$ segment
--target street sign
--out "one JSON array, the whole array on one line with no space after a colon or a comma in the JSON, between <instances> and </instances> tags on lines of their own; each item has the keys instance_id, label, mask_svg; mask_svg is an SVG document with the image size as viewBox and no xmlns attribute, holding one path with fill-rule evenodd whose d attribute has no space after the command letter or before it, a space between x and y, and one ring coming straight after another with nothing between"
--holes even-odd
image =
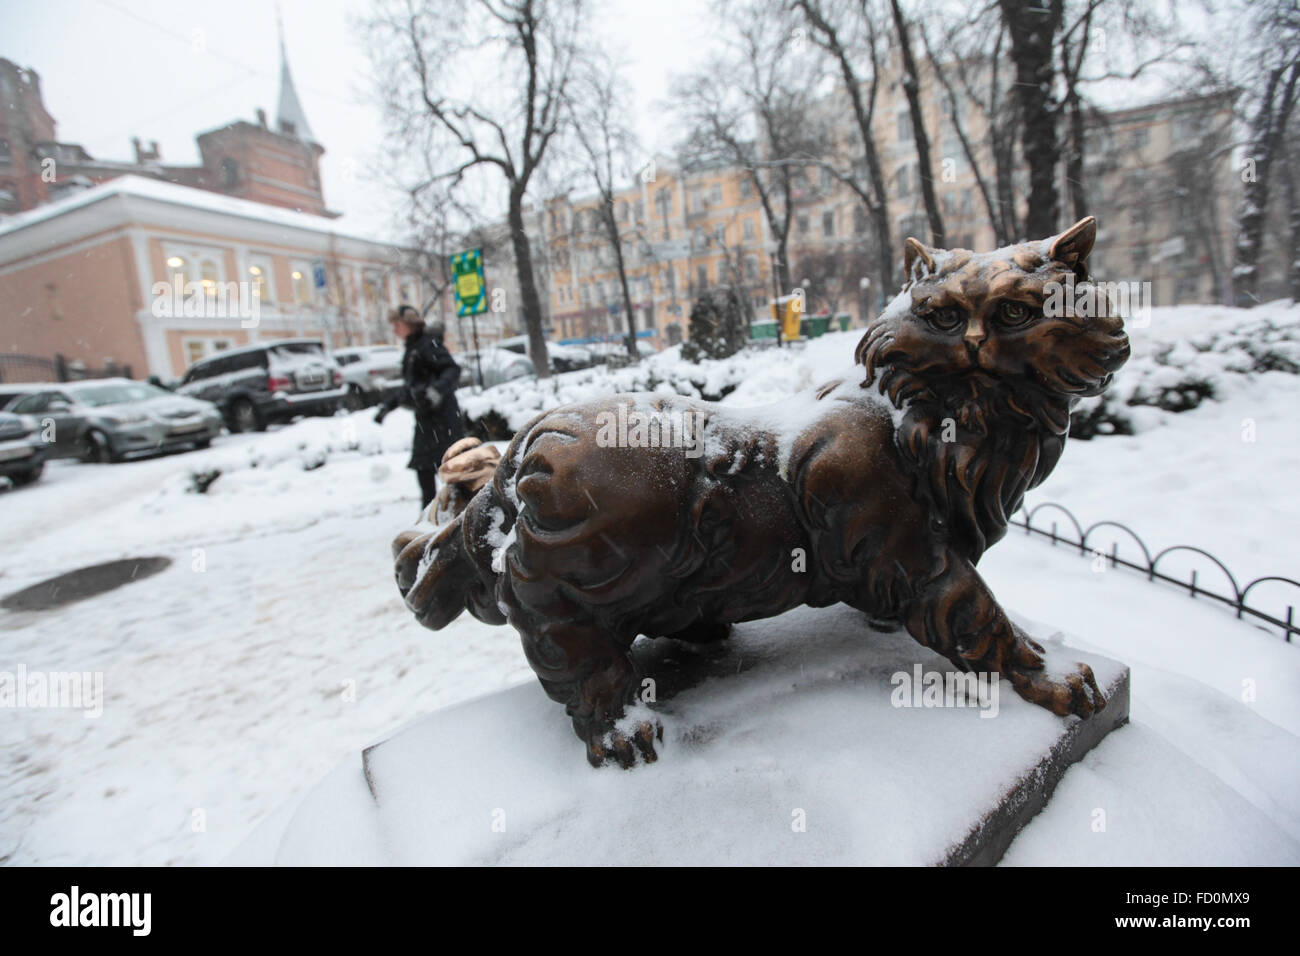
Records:
<instances>
[{"instance_id":1,"label":"street sign","mask_svg":"<svg viewBox=\"0 0 1300 956\"><path fill-rule=\"evenodd\" d=\"M473 316L485 313L487 309L487 299L483 265L483 258L481 248L451 255L450 259L458 316Z\"/></svg>"},{"instance_id":2,"label":"street sign","mask_svg":"<svg viewBox=\"0 0 1300 956\"><path fill-rule=\"evenodd\" d=\"M315 263L312 271L313 279L313 284L316 289L325 289L327 284L325 267L323 263Z\"/></svg>"}]
</instances>

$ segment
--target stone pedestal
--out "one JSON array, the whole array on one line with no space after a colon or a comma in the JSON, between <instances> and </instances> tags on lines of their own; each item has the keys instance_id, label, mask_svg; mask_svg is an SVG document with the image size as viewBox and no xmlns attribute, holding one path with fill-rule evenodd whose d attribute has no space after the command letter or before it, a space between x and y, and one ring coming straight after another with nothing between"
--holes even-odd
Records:
<instances>
[{"instance_id":1,"label":"stone pedestal","mask_svg":"<svg viewBox=\"0 0 1300 956\"><path fill-rule=\"evenodd\" d=\"M533 682L419 718L338 770L304 798L256 831L230 862L425 864L808 864L993 865L1045 802L1069 766L1128 718L1128 668L1112 660L1074 651L1039 628L1029 632L1048 647L1050 662L1083 660L1091 665L1110 703L1093 719L1061 718L1019 699L1006 680L983 699L946 698L941 686L953 668L903 633L874 631L861 613L843 607L796 610L776 619L737 626L728 641L702 648L661 641L638 644L646 672L656 677L656 712L666 731L658 763L630 770L590 768L562 710Z\"/></svg>"}]
</instances>

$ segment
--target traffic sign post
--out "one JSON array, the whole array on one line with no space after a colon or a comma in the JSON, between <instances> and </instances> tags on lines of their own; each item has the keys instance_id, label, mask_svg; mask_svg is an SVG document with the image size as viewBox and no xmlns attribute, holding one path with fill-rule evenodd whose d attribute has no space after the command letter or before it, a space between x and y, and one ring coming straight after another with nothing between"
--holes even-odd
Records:
<instances>
[{"instance_id":1,"label":"traffic sign post","mask_svg":"<svg viewBox=\"0 0 1300 956\"><path fill-rule=\"evenodd\" d=\"M483 385L480 350L477 334L476 316L487 312L487 298L482 249L475 249L454 254L450 258L452 277L458 317L470 315L477 373L477 383L480 389Z\"/></svg>"}]
</instances>

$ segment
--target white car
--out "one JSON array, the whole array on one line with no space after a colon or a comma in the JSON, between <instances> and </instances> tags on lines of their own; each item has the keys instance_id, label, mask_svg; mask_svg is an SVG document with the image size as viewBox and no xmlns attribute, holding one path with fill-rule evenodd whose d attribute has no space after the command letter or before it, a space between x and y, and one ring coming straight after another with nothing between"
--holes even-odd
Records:
<instances>
[{"instance_id":1,"label":"white car","mask_svg":"<svg viewBox=\"0 0 1300 956\"><path fill-rule=\"evenodd\" d=\"M403 383L402 370L403 349L392 345L339 348L332 352L332 357L341 370L347 391L343 406L349 410L355 410L381 402L400 389Z\"/></svg>"},{"instance_id":2,"label":"white car","mask_svg":"<svg viewBox=\"0 0 1300 956\"><path fill-rule=\"evenodd\" d=\"M535 376L536 370L534 364L528 357L501 348L486 348L477 353L472 351L458 354L454 357L462 369L461 386L468 386L478 379L481 366L483 388L522 378Z\"/></svg>"},{"instance_id":3,"label":"white car","mask_svg":"<svg viewBox=\"0 0 1300 956\"><path fill-rule=\"evenodd\" d=\"M566 345L547 341L548 361L553 371L560 372L589 368L594 364L594 356L587 347ZM528 336L521 335L501 340L494 347L524 356L528 355Z\"/></svg>"}]
</instances>

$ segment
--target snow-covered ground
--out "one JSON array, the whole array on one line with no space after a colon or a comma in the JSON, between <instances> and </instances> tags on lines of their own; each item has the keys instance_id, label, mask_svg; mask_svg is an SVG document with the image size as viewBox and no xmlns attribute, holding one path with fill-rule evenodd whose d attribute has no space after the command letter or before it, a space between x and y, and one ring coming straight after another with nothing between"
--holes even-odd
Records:
<instances>
[{"instance_id":1,"label":"snow-covered ground","mask_svg":"<svg viewBox=\"0 0 1300 956\"><path fill-rule=\"evenodd\" d=\"M396 412L380 427L363 414L305 421L262 435L224 437L209 450L102 467L55 461L32 487L0 493L0 593L10 593L56 573L114 558L157 554L174 558L166 572L55 611L0 613L0 671L103 671L104 715L31 708L0 712L0 862L55 864L213 863L221 859L263 819L348 756L419 713L533 679L513 631L462 618L441 633L424 632L403 608L392 583L389 541L419 510L414 476L404 468L411 418ZM1054 801L1013 846L1007 862L1249 862L1260 846L1274 862L1300 862L1300 648L1233 618L1232 612L1121 570L1096 571L1086 558L1014 531L986 557L980 568L1005 606L1133 665L1133 726L1117 732L1068 775ZM1029 501L1059 501L1088 523L1108 518L1130 524L1154 549L1184 542L1213 551L1244 581L1268 573L1300 578L1299 427L1300 375L1219 369L1218 398L1182 414L1142 408L1135 434L1070 442L1059 468ZM692 368L667 355L617 374L627 383L715 393L733 385L727 404L760 405L849 368L855 333L827 336L795 351L771 351ZM612 387L609 379L580 371L547 386L512 385L464 402L472 411L494 401L510 418ZM1149 329L1133 330L1136 360L1194 332L1241 326L1240 312L1199 308L1156 311ZM1249 317L1300 323L1300 310L1273 305ZM1173 814L1184 835L1181 843L1143 822ZM1094 807L1107 807L1110 835L1098 840L1089 825ZM205 495L191 491L196 473L222 470Z\"/></svg>"}]
</instances>

